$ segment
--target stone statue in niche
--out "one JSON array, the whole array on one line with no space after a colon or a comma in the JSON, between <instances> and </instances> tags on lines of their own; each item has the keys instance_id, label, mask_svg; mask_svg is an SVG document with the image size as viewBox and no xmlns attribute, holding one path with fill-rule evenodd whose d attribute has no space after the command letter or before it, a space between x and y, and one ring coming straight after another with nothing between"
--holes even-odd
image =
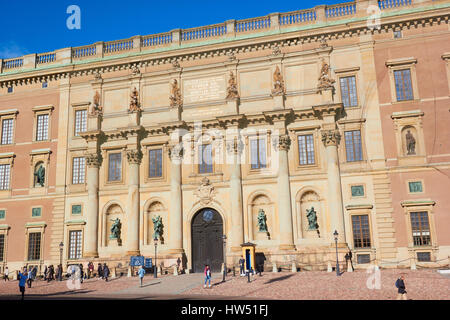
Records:
<instances>
[{"instance_id":1,"label":"stone statue in niche","mask_svg":"<svg viewBox=\"0 0 450 320\"><path fill-rule=\"evenodd\" d=\"M41 163L37 166L36 166L34 174L35 180L35 186L40 185L38 186L44 187L45 183L45 169L43 164Z\"/></svg>"},{"instance_id":2,"label":"stone statue in niche","mask_svg":"<svg viewBox=\"0 0 450 320\"><path fill-rule=\"evenodd\" d=\"M267 228L267 224L266 222L267 218L265 213L263 209L260 209L258 213L257 219L257 223L259 232L268 232Z\"/></svg>"},{"instance_id":3,"label":"stone statue in niche","mask_svg":"<svg viewBox=\"0 0 450 320\"><path fill-rule=\"evenodd\" d=\"M115 239L120 240L121 234L121 222L119 218L114 219L116 220L111 219L112 222L113 220L113 223L110 229L111 232L110 239Z\"/></svg>"},{"instance_id":4,"label":"stone statue in niche","mask_svg":"<svg viewBox=\"0 0 450 320\"><path fill-rule=\"evenodd\" d=\"M316 230L318 229L317 218L317 214L313 207L312 207L308 210L307 208L306 213L306 215L308 220L309 228L307 229L312 230Z\"/></svg>"},{"instance_id":5,"label":"stone statue in niche","mask_svg":"<svg viewBox=\"0 0 450 320\"><path fill-rule=\"evenodd\" d=\"M136 88L137 87L135 87L132 92L130 97L131 99L129 109L128 111L131 112L135 112L140 111L139 100L139 94Z\"/></svg>"},{"instance_id":6,"label":"stone statue in niche","mask_svg":"<svg viewBox=\"0 0 450 320\"><path fill-rule=\"evenodd\" d=\"M235 77L232 71L230 71L230 74L228 82L227 93L227 99L234 99L239 97L236 81Z\"/></svg>"},{"instance_id":7,"label":"stone statue in niche","mask_svg":"<svg viewBox=\"0 0 450 320\"><path fill-rule=\"evenodd\" d=\"M180 106L182 105L182 99L180 89L178 85L178 81L175 79L174 79L171 85L171 89L170 104L171 107Z\"/></svg>"},{"instance_id":8,"label":"stone statue in niche","mask_svg":"<svg viewBox=\"0 0 450 320\"><path fill-rule=\"evenodd\" d=\"M100 95L98 91L96 91L95 96L94 94L92 106L90 112L91 115L98 115L102 113L102 107L100 104Z\"/></svg>"},{"instance_id":9,"label":"stone statue in niche","mask_svg":"<svg viewBox=\"0 0 450 320\"><path fill-rule=\"evenodd\" d=\"M319 82L318 84L317 91L318 93L322 93L322 90L334 90L334 86L335 80L331 79L330 74L330 68L328 64L326 63L324 59L322 59L322 65L320 73L320 77L318 78Z\"/></svg>"},{"instance_id":10,"label":"stone statue in niche","mask_svg":"<svg viewBox=\"0 0 450 320\"><path fill-rule=\"evenodd\" d=\"M161 240L162 235L163 231L163 227L162 220L161 216L158 215L158 216L152 218L154 232L153 237L154 240L156 238Z\"/></svg>"},{"instance_id":11,"label":"stone statue in niche","mask_svg":"<svg viewBox=\"0 0 450 320\"><path fill-rule=\"evenodd\" d=\"M407 130L406 136L405 137L406 139L407 155L414 155L416 154L415 149L416 141L413 135L410 130Z\"/></svg>"}]
</instances>

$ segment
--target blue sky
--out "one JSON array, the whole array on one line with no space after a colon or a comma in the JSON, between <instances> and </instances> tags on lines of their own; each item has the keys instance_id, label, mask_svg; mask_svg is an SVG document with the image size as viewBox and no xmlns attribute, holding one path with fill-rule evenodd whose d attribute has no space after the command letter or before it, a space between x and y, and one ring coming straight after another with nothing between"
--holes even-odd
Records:
<instances>
[{"instance_id":1,"label":"blue sky","mask_svg":"<svg viewBox=\"0 0 450 320\"><path fill-rule=\"evenodd\" d=\"M34 1L30 0L24 1L2 1L1 5L2 15L0 22L2 33L0 39L0 58L10 58L32 53L42 53L62 48L86 45L99 41L107 41L128 38L135 35L145 35L169 31L176 28L188 28L223 22L229 19L242 19L260 16L275 12L283 12L311 8L317 5L339 3L347 1L329 0L300 1L286 0L281 1L273 0L224 0L220 1L206 0L138 1L120 1L76 0L70 1L60 0ZM66 13L69 5L78 5L81 10L81 30L69 30L65 24L70 15Z\"/></svg>"}]
</instances>

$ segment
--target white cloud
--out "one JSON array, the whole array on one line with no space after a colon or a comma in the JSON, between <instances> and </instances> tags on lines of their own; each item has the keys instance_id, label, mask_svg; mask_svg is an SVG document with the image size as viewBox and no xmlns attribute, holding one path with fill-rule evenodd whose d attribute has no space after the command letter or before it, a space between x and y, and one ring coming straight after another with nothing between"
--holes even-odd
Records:
<instances>
[{"instance_id":1,"label":"white cloud","mask_svg":"<svg viewBox=\"0 0 450 320\"><path fill-rule=\"evenodd\" d=\"M11 42L4 43L0 43L0 59L5 59L19 57L24 55L27 54L27 50L21 47L17 44L15 42L9 41Z\"/></svg>"}]
</instances>

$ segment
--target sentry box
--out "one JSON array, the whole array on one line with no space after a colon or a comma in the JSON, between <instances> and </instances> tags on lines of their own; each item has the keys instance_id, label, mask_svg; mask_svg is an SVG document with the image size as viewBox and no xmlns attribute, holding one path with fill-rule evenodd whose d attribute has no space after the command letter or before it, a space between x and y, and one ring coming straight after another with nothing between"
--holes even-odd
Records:
<instances>
[{"instance_id":1,"label":"sentry box","mask_svg":"<svg viewBox=\"0 0 450 320\"><path fill-rule=\"evenodd\" d=\"M246 243L241 244L242 250L242 254L245 260L245 269L249 271L253 270L257 270L255 268L255 244L248 242Z\"/></svg>"}]
</instances>

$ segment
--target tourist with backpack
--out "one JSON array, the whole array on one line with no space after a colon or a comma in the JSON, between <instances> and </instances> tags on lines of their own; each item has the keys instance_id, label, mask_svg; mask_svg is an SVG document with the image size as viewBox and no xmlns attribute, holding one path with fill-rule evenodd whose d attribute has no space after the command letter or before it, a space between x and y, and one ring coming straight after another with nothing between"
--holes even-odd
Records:
<instances>
[{"instance_id":1,"label":"tourist with backpack","mask_svg":"<svg viewBox=\"0 0 450 320\"><path fill-rule=\"evenodd\" d=\"M398 300L407 300L407 293L405 283L405 279L403 275L402 275L396 280L395 285L398 289L397 301Z\"/></svg>"}]
</instances>

